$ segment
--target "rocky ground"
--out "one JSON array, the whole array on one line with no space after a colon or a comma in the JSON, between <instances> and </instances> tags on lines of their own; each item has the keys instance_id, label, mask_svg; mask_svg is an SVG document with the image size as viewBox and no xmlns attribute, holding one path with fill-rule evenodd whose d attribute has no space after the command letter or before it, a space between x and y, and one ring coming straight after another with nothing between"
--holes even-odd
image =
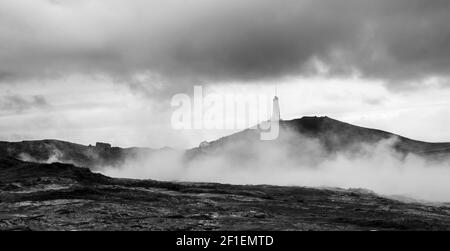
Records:
<instances>
[{"instance_id":1,"label":"rocky ground","mask_svg":"<svg viewBox=\"0 0 450 251\"><path fill-rule=\"evenodd\" d=\"M0 160L0 230L450 230L450 207L443 205L428 205L416 203L406 203L381 197L369 192L357 190L320 189L296 187L226 185L222 184L161 182L150 180L114 179L98 174L93 173L88 169L66 164L38 164L8 158Z\"/></svg>"}]
</instances>

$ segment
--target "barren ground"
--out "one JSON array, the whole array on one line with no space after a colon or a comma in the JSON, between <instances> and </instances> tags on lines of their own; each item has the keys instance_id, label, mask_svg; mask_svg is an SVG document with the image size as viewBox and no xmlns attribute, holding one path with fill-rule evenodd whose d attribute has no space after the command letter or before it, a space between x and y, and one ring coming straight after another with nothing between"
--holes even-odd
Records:
<instances>
[{"instance_id":1,"label":"barren ground","mask_svg":"<svg viewBox=\"0 0 450 251\"><path fill-rule=\"evenodd\" d=\"M65 164L39 164L19 161L14 159L1 159L0 164L0 230L450 230L450 208L444 205L436 206L414 203L406 203L381 197L371 193L358 190L319 189L299 187L251 186L198 183L159 182L148 180L114 179L91 172L87 169Z\"/></svg>"}]
</instances>

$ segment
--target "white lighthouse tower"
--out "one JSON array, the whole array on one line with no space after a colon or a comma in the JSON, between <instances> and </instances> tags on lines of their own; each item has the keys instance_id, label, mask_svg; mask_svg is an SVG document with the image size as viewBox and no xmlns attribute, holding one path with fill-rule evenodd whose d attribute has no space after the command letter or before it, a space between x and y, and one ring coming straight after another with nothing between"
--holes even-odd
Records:
<instances>
[{"instance_id":1,"label":"white lighthouse tower","mask_svg":"<svg viewBox=\"0 0 450 251\"><path fill-rule=\"evenodd\" d=\"M269 125L268 129L267 127L265 128L270 130L268 131L262 131L260 135L260 139L263 140L275 140L278 138L280 129L280 109L277 95L275 90L275 95L273 99L273 105L272 116L270 120L263 124L267 124Z\"/></svg>"},{"instance_id":2,"label":"white lighthouse tower","mask_svg":"<svg viewBox=\"0 0 450 251\"><path fill-rule=\"evenodd\" d=\"M271 121L273 122L281 120L280 119L280 109L278 99L279 98L275 95L273 99L273 106L272 117Z\"/></svg>"}]
</instances>

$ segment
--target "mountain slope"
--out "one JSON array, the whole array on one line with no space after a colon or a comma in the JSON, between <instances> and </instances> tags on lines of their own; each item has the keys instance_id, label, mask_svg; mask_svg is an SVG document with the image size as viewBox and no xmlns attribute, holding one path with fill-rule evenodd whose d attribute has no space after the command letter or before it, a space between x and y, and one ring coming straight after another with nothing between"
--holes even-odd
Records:
<instances>
[{"instance_id":1,"label":"mountain slope","mask_svg":"<svg viewBox=\"0 0 450 251\"><path fill-rule=\"evenodd\" d=\"M373 143L394 137L398 140L395 144L396 149L403 152L420 154L421 153L429 153L450 152L450 143L431 143L414 140L391 133L380 130L356 126L326 117L302 117L304 118L287 121L283 121L284 126L291 128L300 133L314 137L318 137L329 149L339 150L339 148L348 146L357 143Z\"/></svg>"},{"instance_id":2,"label":"mountain slope","mask_svg":"<svg viewBox=\"0 0 450 251\"><path fill-rule=\"evenodd\" d=\"M210 155L225 151L229 152L233 152L238 155L250 151L248 150L260 146L269 150L272 145L275 148L283 147L288 151L293 151L293 154L312 153L307 151L312 145L318 145L323 152L319 154L326 154L348 150L356 151L361 144L375 144L383 140L393 139L393 148L402 154L413 153L425 156L449 156L450 152L450 143L431 143L414 140L380 130L367 128L356 126L326 117L301 117L303 118L286 121L280 121L280 131L279 136L276 140L270 141L260 141L260 134L261 130L248 129L205 144L201 147L194 148L187 151L187 157L190 159L205 155Z\"/></svg>"},{"instance_id":3,"label":"mountain slope","mask_svg":"<svg viewBox=\"0 0 450 251\"><path fill-rule=\"evenodd\" d=\"M97 143L96 146L89 146L56 140L38 140L34 141L10 142L0 142L0 157L9 157L21 159L26 161L46 163L56 162L69 163L79 166L86 166L94 169L100 166L118 166L122 164L125 159L135 157L140 154L150 154L155 150L150 148L126 148L112 147L108 144L102 143Z\"/></svg>"},{"instance_id":4,"label":"mountain slope","mask_svg":"<svg viewBox=\"0 0 450 251\"><path fill-rule=\"evenodd\" d=\"M374 144L381 141L396 138L392 147L402 154L413 153L434 158L450 156L450 143L431 143L418 141L410 139L384 131L356 126L326 117L301 117L303 118L286 121L280 121L280 135L276 141L260 141L260 130L247 129L211 142L201 147L190 149L185 152L186 160L191 160L203 156L214 156L219 155L233 160L237 163L251 161L262 154L266 154L268 148L272 151L284 151L288 157L299 158L310 158L319 159L330 154L343 151L358 152L361 144ZM164 151L174 151L170 149L129 148L112 147L108 144L98 143L94 146L88 146L55 140L40 140L36 141L8 142L0 142L0 157L10 157L32 162L49 163L54 162L71 163L78 166L84 166L94 169L104 166L119 166L127 160L142 156L147 157L157 152Z\"/></svg>"}]
</instances>

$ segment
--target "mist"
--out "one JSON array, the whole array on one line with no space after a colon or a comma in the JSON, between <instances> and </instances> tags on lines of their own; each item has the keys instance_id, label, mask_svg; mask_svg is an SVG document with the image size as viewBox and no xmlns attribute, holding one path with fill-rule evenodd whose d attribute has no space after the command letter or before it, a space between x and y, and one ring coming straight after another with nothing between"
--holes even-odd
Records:
<instances>
[{"instance_id":1,"label":"mist","mask_svg":"<svg viewBox=\"0 0 450 251\"><path fill-rule=\"evenodd\" d=\"M252 140L253 132L248 132L242 135L233 135L227 140L223 141L219 140L206 147L187 151L164 150L148 155L127 159L120 168L102 167L99 171L107 176L126 178L149 179L172 181L213 182L235 184L262 184L286 186L296 186L342 188L346 189L353 188L370 190L378 194L388 196L395 196L430 202L450 202L450 162L448 158L432 159L417 155L400 153L393 147L399 139L395 137L385 139L375 142L361 142L347 146L336 152L328 150L325 145L317 139L286 130L277 140L268 142Z\"/></svg>"}]
</instances>

